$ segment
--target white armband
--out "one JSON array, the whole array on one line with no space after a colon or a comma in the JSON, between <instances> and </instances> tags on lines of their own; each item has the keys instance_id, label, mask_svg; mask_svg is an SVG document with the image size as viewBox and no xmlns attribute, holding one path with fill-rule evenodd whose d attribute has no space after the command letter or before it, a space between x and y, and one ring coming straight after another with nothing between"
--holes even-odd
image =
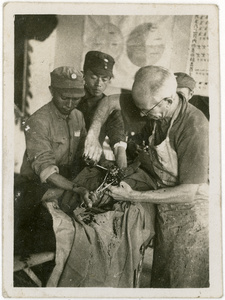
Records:
<instances>
[{"instance_id":1,"label":"white armband","mask_svg":"<svg viewBox=\"0 0 225 300\"><path fill-rule=\"evenodd\" d=\"M125 149L125 151L127 147L127 143L122 141L119 142L114 145L114 153L116 156L118 149L118 147L121 147Z\"/></svg>"}]
</instances>

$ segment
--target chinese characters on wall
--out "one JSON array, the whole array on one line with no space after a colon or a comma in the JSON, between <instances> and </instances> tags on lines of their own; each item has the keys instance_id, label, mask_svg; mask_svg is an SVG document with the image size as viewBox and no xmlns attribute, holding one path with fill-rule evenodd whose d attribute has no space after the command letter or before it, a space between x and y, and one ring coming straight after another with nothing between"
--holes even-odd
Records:
<instances>
[{"instance_id":1,"label":"chinese characters on wall","mask_svg":"<svg viewBox=\"0 0 225 300\"><path fill-rule=\"evenodd\" d=\"M188 64L187 73L195 79L197 83L195 90L195 94L203 95L208 97L208 66L209 62L208 41L208 15L197 15L193 17L191 35Z\"/></svg>"}]
</instances>

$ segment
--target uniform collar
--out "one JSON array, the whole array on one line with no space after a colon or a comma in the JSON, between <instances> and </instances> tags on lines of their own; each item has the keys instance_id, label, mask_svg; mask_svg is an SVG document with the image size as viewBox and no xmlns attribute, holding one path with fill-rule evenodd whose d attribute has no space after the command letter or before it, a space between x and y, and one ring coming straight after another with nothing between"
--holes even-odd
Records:
<instances>
[{"instance_id":1,"label":"uniform collar","mask_svg":"<svg viewBox=\"0 0 225 300\"><path fill-rule=\"evenodd\" d=\"M182 94L178 93L177 93L179 97L179 102L181 106L180 112L182 113L187 109L188 103L187 101Z\"/></svg>"},{"instance_id":2,"label":"uniform collar","mask_svg":"<svg viewBox=\"0 0 225 300\"><path fill-rule=\"evenodd\" d=\"M59 119L63 119L65 120L69 119L69 116L71 115L65 115L60 112L55 105L53 101L50 102L51 109L56 115Z\"/></svg>"}]
</instances>

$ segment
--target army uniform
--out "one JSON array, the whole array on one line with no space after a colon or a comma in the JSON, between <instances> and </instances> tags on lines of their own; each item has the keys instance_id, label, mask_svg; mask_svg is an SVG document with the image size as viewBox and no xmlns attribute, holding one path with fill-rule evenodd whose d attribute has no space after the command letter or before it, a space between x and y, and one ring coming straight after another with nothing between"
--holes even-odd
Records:
<instances>
[{"instance_id":1,"label":"army uniform","mask_svg":"<svg viewBox=\"0 0 225 300\"><path fill-rule=\"evenodd\" d=\"M121 111L114 111L108 118L103 126L102 126L99 138L100 144L102 145L107 135L109 138L109 142L112 150L118 145L123 145L126 147L125 143L126 139L123 120L122 118ZM99 51L90 51L85 55L84 68L84 76L89 69L97 76L106 76L110 78L113 77L113 72L114 59L109 55ZM92 120L98 105L99 101L107 96L103 93L99 95L93 95L88 89L87 85L85 85L85 96L81 100L77 108L83 113L85 121L87 131L89 130Z\"/></svg>"},{"instance_id":2,"label":"army uniform","mask_svg":"<svg viewBox=\"0 0 225 300\"><path fill-rule=\"evenodd\" d=\"M25 125L26 149L21 169L21 175L15 185L15 190L20 190L21 197L16 199L15 208L15 252L22 253L38 252L45 250L54 250L55 246L54 235L52 229L52 222L48 212L41 204L41 200L43 196L49 188L58 188L55 185L47 181L52 174L57 173L69 180L79 172L81 159L80 159L83 149L84 140L86 135L85 123L81 112L76 109L72 109L70 113L62 113L53 98L53 100L42 107L31 116L27 121ZM54 70L51 74L51 87L55 89L63 95L77 101L84 95L84 85L82 73L70 67L61 67ZM35 243L37 239L41 243Z\"/></svg>"}]
</instances>

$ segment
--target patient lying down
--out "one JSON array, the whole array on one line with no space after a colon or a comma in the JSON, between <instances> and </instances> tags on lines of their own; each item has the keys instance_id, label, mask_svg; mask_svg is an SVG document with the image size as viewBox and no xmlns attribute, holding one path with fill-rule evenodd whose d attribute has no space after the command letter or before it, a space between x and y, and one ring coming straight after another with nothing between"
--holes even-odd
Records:
<instances>
[{"instance_id":1,"label":"patient lying down","mask_svg":"<svg viewBox=\"0 0 225 300\"><path fill-rule=\"evenodd\" d=\"M155 189L155 185L149 176L143 170L139 168L139 164L133 163L123 173L112 165L104 169L94 167L87 167L75 178L74 183L80 188L87 188L90 192L90 197L93 204L91 208L87 208L81 203L78 195L66 192L59 198L53 208L52 204L56 201L54 196L50 192L43 197L45 204L53 218L53 226L56 238L56 265L49 279L47 286L74 287L133 287L134 271L137 267L141 257L140 249L143 243L148 239L154 236L154 205L142 203L135 204L130 202L116 201L108 195L107 187L112 184L120 184L121 179L132 187L133 189L141 191Z\"/></svg>"}]
</instances>

